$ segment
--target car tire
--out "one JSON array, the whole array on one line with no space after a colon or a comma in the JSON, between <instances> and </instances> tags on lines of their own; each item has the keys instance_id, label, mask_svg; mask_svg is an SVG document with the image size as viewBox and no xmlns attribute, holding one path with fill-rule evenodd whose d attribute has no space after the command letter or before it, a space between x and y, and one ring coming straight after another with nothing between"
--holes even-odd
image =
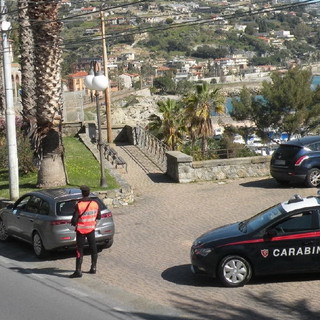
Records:
<instances>
[{"instance_id":1,"label":"car tire","mask_svg":"<svg viewBox=\"0 0 320 320\"><path fill-rule=\"evenodd\" d=\"M306 186L311 187L318 187L318 186L320 183L320 170L317 168L313 168L309 170L308 171L306 178Z\"/></svg>"},{"instance_id":2,"label":"car tire","mask_svg":"<svg viewBox=\"0 0 320 320\"><path fill-rule=\"evenodd\" d=\"M219 278L223 285L230 287L239 287L245 285L251 278L252 274L252 270L249 262L245 259L239 256L227 256L222 259L219 265L218 270L218 274Z\"/></svg>"},{"instance_id":3,"label":"car tire","mask_svg":"<svg viewBox=\"0 0 320 320\"><path fill-rule=\"evenodd\" d=\"M43 245L42 239L41 238L38 232L35 232L32 239L33 240L32 242L33 248L35 255L39 258L43 258L45 257L47 252L46 251Z\"/></svg>"},{"instance_id":4,"label":"car tire","mask_svg":"<svg viewBox=\"0 0 320 320\"><path fill-rule=\"evenodd\" d=\"M9 239L9 235L7 229L7 228L4 223L2 219L0 219L0 241L7 241Z\"/></svg>"}]
</instances>

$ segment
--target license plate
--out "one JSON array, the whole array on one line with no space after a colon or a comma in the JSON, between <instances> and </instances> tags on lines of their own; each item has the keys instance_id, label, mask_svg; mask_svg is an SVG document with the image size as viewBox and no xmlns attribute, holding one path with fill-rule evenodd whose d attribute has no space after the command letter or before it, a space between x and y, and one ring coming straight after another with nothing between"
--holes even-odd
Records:
<instances>
[{"instance_id":1,"label":"license plate","mask_svg":"<svg viewBox=\"0 0 320 320\"><path fill-rule=\"evenodd\" d=\"M285 165L285 160L281 160L277 159L275 161L275 165Z\"/></svg>"}]
</instances>

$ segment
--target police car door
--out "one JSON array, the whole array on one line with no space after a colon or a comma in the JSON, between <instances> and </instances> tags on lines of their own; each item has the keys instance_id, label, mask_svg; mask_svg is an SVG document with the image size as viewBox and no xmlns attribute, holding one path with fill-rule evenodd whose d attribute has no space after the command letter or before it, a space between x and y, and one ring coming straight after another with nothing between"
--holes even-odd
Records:
<instances>
[{"instance_id":1,"label":"police car door","mask_svg":"<svg viewBox=\"0 0 320 320\"><path fill-rule=\"evenodd\" d=\"M261 261L259 273L285 273L316 270L318 266L317 260L319 259L320 251L320 246L317 246L316 236L319 228L318 210L313 209L296 212L273 225L266 230L265 239L261 247L260 258Z\"/></svg>"}]
</instances>

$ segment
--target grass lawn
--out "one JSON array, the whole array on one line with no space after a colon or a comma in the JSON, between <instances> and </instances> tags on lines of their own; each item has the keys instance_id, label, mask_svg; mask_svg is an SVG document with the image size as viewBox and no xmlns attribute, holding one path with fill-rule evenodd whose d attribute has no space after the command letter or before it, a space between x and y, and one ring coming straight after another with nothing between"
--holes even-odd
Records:
<instances>
[{"instance_id":1,"label":"grass lawn","mask_svg":"<svg viewBox=\"0 0 320 320\"><path fill-rule=\"evenodd\" d=\"M65 150L65 162L69 183L68 187L77 187L83 184L88 185L92 191L103 190L107 190L119 188L117 181L106 171L106 178L108 186L107 188L100 188L100 165L90 151L77 138L71 137L66 137L63 139ZM36 185L37 181L37 172L25 175L20 175L19 180L19 190L20 196L26 192L28 192L37 189ZM0 170L0 197L9 199L9 175L8 170Z\"/></svg>"}]
</instances>

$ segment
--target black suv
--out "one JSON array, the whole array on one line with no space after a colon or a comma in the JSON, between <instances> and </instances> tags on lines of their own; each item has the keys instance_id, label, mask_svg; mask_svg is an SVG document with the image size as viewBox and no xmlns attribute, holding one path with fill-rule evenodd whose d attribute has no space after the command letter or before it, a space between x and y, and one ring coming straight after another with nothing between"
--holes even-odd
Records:
<instances>
[{"instance_id":1,"label":"black suv","mask_svg":"<svg viewBox=\"0 0 320 320\"><path fill-rule=\"evenodd\" d=\"M317 187L320 183L320 136L307 136L302 138L289 141L280 145L273 154L271 159L270 170L272 177L276 179L279 183L284 184L291 182L295 183L304 182L309 187Z\"/></svg>"}]
</instances>

